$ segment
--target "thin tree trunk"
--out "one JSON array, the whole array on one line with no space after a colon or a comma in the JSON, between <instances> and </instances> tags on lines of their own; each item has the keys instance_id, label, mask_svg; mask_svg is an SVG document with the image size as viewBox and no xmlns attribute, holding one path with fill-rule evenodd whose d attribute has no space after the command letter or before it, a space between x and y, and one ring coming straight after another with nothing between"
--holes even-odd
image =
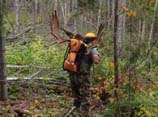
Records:
<instances>
[{"instance_id":1,"label":"thin tree trunk","mask_svg":"<svg viewBox=\"0 0 158 117\"><path fill-rule=\"evenodd\" d=\"M149 37L149 49L150 47L152 42L153 36L153 32L155 20L157 8L158 4L158 0L156 0L154 8L154 15L152 19L151 27ZM151 54L153 52L151 52L148 57L148 61L149 69L152 68L150 66L152 65L152 61Z\"/></svg>"},{"instance_id":2,"label":"thin tree trunk","mask_svg":"<svg viewBox=\"0 0 158 117\"><path fill-rule=\"evenodd\" d=\"M109 31L110 23L110 0L107 0L107 28Z\"/></svg>"},{"instance_id":3,"label":"thin tree trunk","mask_svg":"<svg viewBox=\"0 0 158 117\"><path fill-rule=\"evenodd\" d=\"M32 18L33 22L34 32L35 32L36 18L37 16L38 4L38 0L34 0L33 3L33 17L32 15L33 19Z\"/></svg>"},{"instance_id":4,"label":"thin tree trunk","mask_svg":"<svg viewBox=\"0 0 158 117\"><path fill-rule=\"evenodd\" d=\"M115 21L114 21L114 17L115 17L115 0L111 0L112 10L111 10L111 19L110 20L111 20L111 24L112 24L112 29L114 29L114 23ZM112 20L111 19L112 19Z\"/></svg>"},{"instance_id":5,"label":"thin tree trunk","mask_svg":"<svg viewBox=\"0 0 158 117\"><path fill-rule=\"evenodd\" d=\"M118 50L120 53L118 54L124 55L123 51L124 53L123 45L125 34L125 30L126 16L125 14L119 14L118 19L118 30L117 34L118 40ZM119 2L119 9L123 9L121 8L126 7L126 0L121 0L123 1Z\"/></svg>"},{"instance_id":6,"label":"thin tree trunk","mask_svg":"<svg viewBox=\"0 0 158 117\"><path fill-rule=\"evenodd\" d=\"M70 11L68 12L72 12L73 8L73 0L70 0L70 5L69 3L70 7L69 9Z\"/></svg>"},{"instance_id":7,"label":"thin tree trunk","mask_svg":"<svg viewBox=\"0 0 158 117\"><path fill-rule=\"evenodd\" d=\"M97 21L98 19L97 23L97 27L99 27L101 15L102 2L102 0L99 0L99 7L98 12L98 16Z\"/></svg>"},{"instance_id":8,"label":"thin tree trunk","mask_svg":"<svg viewBox=\"0 0 158 117\"><path fill-rule=\"evenodd\" d=\"M5 53L5 41L4 39L6 38L2 38L3 24L2 25L3 15L3 10L6 8L3 6L5 3L5 1L4 0L2 1L4 2L0 1L0 92L1 92L0 96L0 100L7 100L8 96L7 85L6 70Z\"/></svg>"},{"instance_id":9,"label":"thin tree trunk","mask_svg":"<svg viewBox=\"0 0 158 117\"><path fill-rule=\"evenodd\" d=\"M54 2L54 10L57 10L58 6L58 0L54 0L53 4Z\"/></svg>"},{"instance_id":10,"label":"thin tree trunk","mask_svg":"<svg viewBox=\"0 0 158 117\"><path fill-rule=\"evenodd\" d=\"M65 12L65 8L62 1L60 0L59 0L62 12L63 16L64 23L64 27L66 27L67 21L66 15Z\"/></svg>"},{"instance_id":11,"label":"thin tree trunk","mask_svg":"<svg viewBox=\"0 0 158 117\"><path fill-rule=\"evenodd\" d=\"M150 33L149 38L149 43L151 42L153 33L154 26L156 14L156 12L158 4L158 0L156 0L156 2L154 8L154 15L152 20ZM151 44L149 44L149 45L150 45Z\"/></svg>"},{"instance_id":12,"label":"thin tree trunk","mask_svg":"<svg viewBox=\"0 0 158 117\"><path fill-rule=\"evenodd\" d=\"M144 19L142 26L141 39L143 41L144 41L145 35L146 21Z\"/></svg>"},{"instance_id":13,"label":"thin tree trunk","mask_svg":"<svg viewBox=\"0 0 158 117\"><path fill-rule=\"evenodd\" d=\"M16 24L15 33L17 33L19 29L19 0L15 0L15 8L16 20Z\"/></svg>"},{"instance_id":14,"label":"thin tree trunk","mask_svg":"<svg viewBox=\"0 0 158 117\"><path fill-rule=\"evenodd\" d=\"M141 22L143 21L139 20L138 23L138 32L139 44L141 43Z\"/></svg>"},{"instance_id":15,"label":"thin tree trunk","mask_svg":"<svg viewBox=\"0 0 158 117\"><path fill-rule=\"evenodd\" d=\"M44 13L45 15L44 10L44 3L42 1L38 1L39 3L39 9L40 7L39 12L41 19L41 23L43 23L44 19Z\"/></svg>"},{"instance_id":16,"label":"thin tree trunk","mask_svg":"<svg viewBox=\"0 0 158 117\"><path fill-rule=\"evenodd\" d=\"M118 0L115 0L115 11L114 26L114 32L113 36L114 44L114 58L115 72L115 82L114 83L117 88L118 88L119 73L118 70L118 54L117 51L118 53L117 48L118 50L117 43L117 38L118 40L117 35L118 27L117 29L118 23L118 17L117 13L118 9Z\"/></svg>"},{"instance_id":17,"label":"thin tree trunk","mask_svg":"<svg viewBox=\"0 0 158 117\"><path fill-rule=\"evenodd\" d=\"M77 33L77 22L75 18L74 21L74 33Z\"/></svg>"},{"instance_id":18,"label":"thin tree trunk","mask_svg":"<svg viewBox=\"0 0 158 117\"><path fill-rule=\"evenodd\" d=\"M114 73L115 77L114 81L115 87L114 91L116 99L118 106L117 110L116 111L115 117L121 117L120 112L119 101L119 97L118 93L119 85L118 86L119 80L119 73L118 64L119 66L118 59L118 47L117 42L118 36L117 38L118 28L118 0L115 0L114 17L115 15L114 20L114 30L113 34L114 48Z\"/></svg>"},{"instance_id":19,"label":"thin tree trunk","mask_svg":"<svg viewBox=\"0 0 158 117\"><path fill-rule=\"evenodd\" d=\"M78 2L77 0L73 0L73 10L76 14L79 9ZM77 18L75 16L74 21L74 27L73 28L75 33L77 33L78 32L77 27Z\"/></svg>"},{"instance_id":20,"label":"thin tree trunk","mask_svg":"<svg viewBox=\"0 0 158 117\"><path fill-rule=\"evenodd\" d=\"M131 72L131 68L129 66L128 73L128 83L129 81L128 88L129 88L128 93L128 117L130 117L131 113L131 80L132 76Z\"/></svg>"}]
</instances>

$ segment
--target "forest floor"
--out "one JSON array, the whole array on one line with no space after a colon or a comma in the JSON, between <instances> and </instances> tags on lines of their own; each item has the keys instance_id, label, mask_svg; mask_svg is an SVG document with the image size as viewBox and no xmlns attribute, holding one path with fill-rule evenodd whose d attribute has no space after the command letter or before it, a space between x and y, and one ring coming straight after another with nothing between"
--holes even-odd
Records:
<instances>
[{"instance_id":1,"label":"forest floor","mask_svg":"<svg viewBox=\"0 0 158 117\"><path fill-rule=\"evenodd\" d=\"M64 117L65 114L71 109L73 104L72 103L73 100L71 96L71 92L68 81L66 80L46 80L38 79L30 80L26 80L22 79L24 80L13 80L9 81L8 91L9 93L9 97L8 101L2 102L0 102L0 106L2 106L0 109L0 117ZM100 113L104 108L105 107L100 100L101 99L95 98L91 99L91 112L94 117L101 117ZM72 111L74 112L68 117L80 117L80 113L76 111Z\"/></svg>"}]
</instances>

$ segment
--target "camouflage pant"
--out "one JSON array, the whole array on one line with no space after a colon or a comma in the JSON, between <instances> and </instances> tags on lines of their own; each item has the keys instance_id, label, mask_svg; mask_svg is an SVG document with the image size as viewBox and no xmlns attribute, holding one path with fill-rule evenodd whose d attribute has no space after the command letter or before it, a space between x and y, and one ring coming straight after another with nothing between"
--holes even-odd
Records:
<instances>
[{"instance_id":1,"label":"camouflage pant","mask_svg":"<svg viewBox=\"0 0 158 117\"><path fill-rule=\"evenodd\" d=\"M89 110L89 101L88 103L90 93L89 92L90 85L89 78L90 75L88 74L79 74L71 73L70 76L70 80L72 92L72 94L74 98L74 106L79 107L81 107L81 112L83 112L87 113Z\"/></svg>"}]
</instances>

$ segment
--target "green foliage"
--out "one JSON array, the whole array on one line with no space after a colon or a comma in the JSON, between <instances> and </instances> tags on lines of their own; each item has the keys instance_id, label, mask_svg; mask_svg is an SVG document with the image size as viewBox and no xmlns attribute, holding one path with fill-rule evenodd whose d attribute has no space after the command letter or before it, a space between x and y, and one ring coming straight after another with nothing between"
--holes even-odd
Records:
<instances>
[{"instance_id":1,"label":"green foliage","mask_svg":"<svg viewBox=\"0 0 158 117\"><path fill-rule=\"evenodd\" d=\"M128 98L124 98L124 100L121 100L118 106L118 103L115 103L111 102L110 104L106 105L106 108L103 114L103 116L114 116L114 114L118 108L119 108L121 115L128 116L128 113L130 110L131 116L136 117L156 117L158 112L158 107L157 103L158 99L155 97L158 96L158 95L157 91L153 91L149 94L153 96L151 96L143 95L145 94L141 93L138 95L134 95L132 99L132 100L129 101ZM130 92L133 94L135 93Z\"/></svg>"},{"instance_id":2,"label":"green foliage","mask_svg":"<svg viewBox=\"0 0 158 117\"><path fill-rule=\"evenodd\" d=\"M9 14L5 14L4 17L4 27L5 31L4 29L4 34L7 34L9 32L13 32L15 27L15 14L13 13L7 13Z\"/></svg>"},{"instance_id":3,"label":"green foliage","mask_svg":"<svg viewBox=\"0 0 158 117\"><path fill-rule=\"evenodd\" d=\"M123 40L124 55L119 57L119 67L120 79L125 76L123 84L120 83L120 111L124 113L128 112L128 107L131 111L135 117L156 117L158 112L157 99L158 101L158 92L154 89L157 87L155 82L157 82L158 71L158 51L157 44L151 51L151 59L145 59L148 57L147 53L150 48L149 45L148 40L150 29L151 24L154 12L154 6L155 0L129 0L128 3L128 8L136 12L136 17L132 18L126 19L127 25L126 29L125 40ZM31 65L45 67L51 68L41 73L48 75L52 74L53 77L65 77L65 75L61 69L63 60L64 52L64 48L55 45L51 45L44 41L47 37L43 37L40 35L45 35L45 24L49 24L47 18L40 17L46 15L37 14L36 23L43 23L40 28L35 31L42 33L40 34L34 34L31 38L29 32L21 38L21 42L24 37L32 41L22 44L17 41L12 45L8 45L6 49L7 49L7 63L13 65ZM104 5L103 4L100 12L101 17L100 21L105 21L108 30L105 30L104 37L100 45L101 61L95 68L96 77L100 79L105 79L105 81L109 80L106 85L107 92L113 92L114 69L113 52L113 39L112 28L113 18L109 15L112 15L112 11L108 11L111 6L107 4L107 2L103 1ZM80 30L84 32L90 31L93 27L91 24L95 25L97 22L99 7L99 1L95 0L78 0L77 10L73 8L74 11L67 10L66 5L68 4L63 3L65 11L64 13L68 18L65 19L73 18L71 22L77 21L77 28L81 28ZM134 69L131 70L132 73L131 77L132 81L136 79L144 79L154 81L150 84L150 91L145 89L139 89L134 88L135 84L129 84L128 79L128 66L134 66ZM4 27L5 29L4 34L10 33L14 32L15 26L15 13L10 11L9 13L4 15ZM8 73L9 76L19 76L17 77L26 76L36 73L40 69L28 68L24 68L20 69L18 68L14 70L10 69L9 68ZM32 16L31 11L22 10L19 16L20 29L26 25L31 24L32 20ZM103 115L108 117L113 116L116 111L119 107L117 102L114 102L115 98L114 96L110 98L110 103L107 105ZM40 1L38 11L40 14L42 10L46 13L44 9L45 4L48 5L46 9L50 8L49 9L49 13L51 14L51 5L52 1L44 0L46 1ZM145 20L145 30L144 39L140 39L138 35L138 30L140 34L143 33L143 25ZM16 93L18 97L16 89L13 89L11 93ZM86 22L83 23L85 28L81 27L82 22ZM59 19L64 17L60 14ZM58 5L59 14L61 11ZM81 21L82 15L84 15L81 23ZM74 0L72 4L76 4ZM151 65L147 64L151 61ZM61 101L61 105L65 104ZM54 114L55 111L50 111ZM147 83L142 81L145 85ZM155 26L155 32L157 31ZM129 100L129 95L130 97L130 103ZM30 5L32 3L29 1ZM91 20L89 24L87 23ZM140 22L142 24L137 24ZM86 20L87 22L83 21Z\"/></svg>"},{"instance_id":4,"label":"green foliage","mask_svg":"<svg viewBox=\"0 0 158 117\"><path fill-rule=\"evenodd\" d=\"M51 46L47 47L45 47L45 45L43 41L42 42L42 37L39 35L34 35L31 42L26 44L27 45L22 45L16 44L18 45L8 46L7 49L7 54L6 59L7 57L7 62L8 64L17 65L30 65L41 66L53 68L58 68L62 67L63 58L64 54L64 49L62 52L61 49L63 48L58 48L58 47L52 44Z\"/></svg>"},{"instance_id":5,"label":"green foliage","mask_svg":"<svg viewBox=\"0 0 158 117\"><path fill-rule=\"evenodd\" d=\"M23 46L21 45L11 46L7 47L7 52L8 54L7 59L9 64L17 64L26 65L31 64L43 66L52 66L59 65L61 61L63 56L62 57L61 51L58 50L60 49L53 45L47 48L46 48L42 42L42 38L38 35L34 35L33 40L32 42L28 44Z\"/></svg>"},{"instance_id":6,"label":"green foliage","mask_svg":"<svg viewBox=\"0 0 158 117\"><path fill-rule=\"evenodd\" d=\"M114 72L114 64L111 60L111 59L105 56L103 57L102 58L101 62L97 65L95 69L98 76L98 77L107 78L113 78Z\"/></svg>"},{"instance_id":7,"label":"green foliage","mask_svg":"<svg viewBox=\"0 0 158 117\"><path fill-rule=\"evenodd\" d=\"M158 107L157 102L158 104L158 97L157 99L158 93L157 91L152 91L148 92L148 95L147 92L143 91L145 92L143 92L140 94L136 96L137 103L140 105L137 106L137 110L135 111L135 115L138 117L146 116L147 117L156 117L158 112Z\"/></svg>"},{"instance_id":8,"label":"green foliage","mask_svg":"<svg viewBox=\"0 0 158 117\"><path fill-rule=\"evenodd\" d=\"M22 25L23 24L29 24L31 22L31 18L27 12L22 14L21 15L21 16L19 20L21 22L18 22Z\"/></svg>"}]
</instances>

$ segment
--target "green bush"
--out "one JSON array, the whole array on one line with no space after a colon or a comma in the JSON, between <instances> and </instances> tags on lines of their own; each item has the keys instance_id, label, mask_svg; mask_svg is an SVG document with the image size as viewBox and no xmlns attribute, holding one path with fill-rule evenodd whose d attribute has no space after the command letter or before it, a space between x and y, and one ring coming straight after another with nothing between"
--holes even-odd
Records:
<instances>
[{"instance_id":1,"label":"green bush","mask_svg":"<svg viewBox=\"0 0 158 117\"><path fill-rule=\"evenodd\" d=\"M60 69L58 68L62 67L63 58L64 54L64 50L62 48L57 47L57 46L52 44L52 45L48 47L44 46L47 44L42 41L43 40L41 36L39 35L34 35L32 40L31 42L26 44L27 45L17 45L19 44L12 46L7 46L7 54L6 59L7 57L7 63L13 65L31 65L38 66L49 67L53 69ZM27 73L26 70L25 72ZM62 51L60 50L62 49Z\"/></svg>"}]
</instances>

